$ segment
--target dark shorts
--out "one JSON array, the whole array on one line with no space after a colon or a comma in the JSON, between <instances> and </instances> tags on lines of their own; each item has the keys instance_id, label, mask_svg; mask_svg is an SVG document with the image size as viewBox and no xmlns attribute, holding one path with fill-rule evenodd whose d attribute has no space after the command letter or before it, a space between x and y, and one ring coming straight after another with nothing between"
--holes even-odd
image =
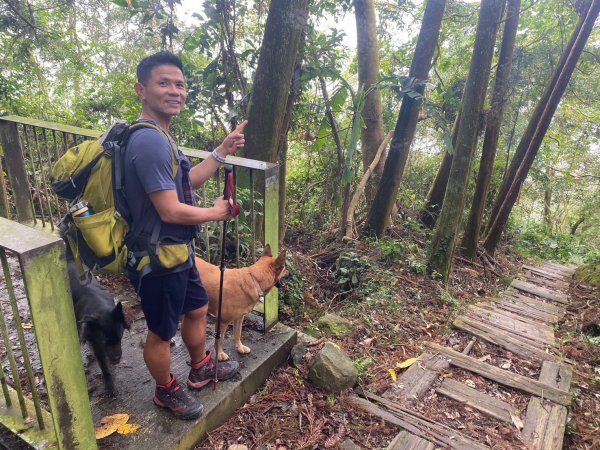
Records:
<instances>
[{"instance_id":1,"label":"dark shorts","mask_svg":"<svg viewBox=\"0 0 600 450\"><path fill-rule=\"evenodd\" d=\"M208 304L208 296L201 282L197 268L194 264L190 269L163 275L143 277L139 294L141 298L142 309L147 323L148 329L156 334L165 341L170 339L176 334L181 316L196 309L201 308Z\"/></svg>"}]
</instances>

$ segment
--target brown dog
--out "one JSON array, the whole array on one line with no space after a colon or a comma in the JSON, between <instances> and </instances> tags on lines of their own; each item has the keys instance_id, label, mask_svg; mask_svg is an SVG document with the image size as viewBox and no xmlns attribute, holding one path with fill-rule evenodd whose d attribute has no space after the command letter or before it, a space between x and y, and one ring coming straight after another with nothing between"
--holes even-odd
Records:
<instances>
[{"instance_id":1,"label":"brown dog","mask_svg":"<svg viewBox=\"0 0 600 450\"><path fill-rule=\"evenodd\" d=\"M288 274L285 264L285 251L281 252L277 258L273 258L270 247L267 243L262 257L255 263L249 267L237 269L226 269L224 273L223 291L221 312L220 337L216 347L219 360L228 360L229 356L223 351L223 342L225 333L229 324L233 322L234 328L235 345L238 352L244 354L250 353L251 349L243 344L241 340L242 325L245 314L249 313L260 300ZM209 313L217 317L218 308L221 271L219 267L208 263L196 256L196 265L199 271L201 280L209 296Z\"/></svg>"}]
</instances>

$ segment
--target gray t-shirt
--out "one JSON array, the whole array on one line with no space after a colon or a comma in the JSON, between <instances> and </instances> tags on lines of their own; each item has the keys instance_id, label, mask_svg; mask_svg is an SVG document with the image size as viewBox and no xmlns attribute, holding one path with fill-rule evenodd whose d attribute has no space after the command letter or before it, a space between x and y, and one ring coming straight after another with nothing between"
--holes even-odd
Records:
<instances>
[{"instance_id":1,"label":"gray t-shirt","mask_svg":"<svg viewBox=\"0 0 600 450\"><path fill-rule=\"evenodd\" d=\"M130 138L125 153L124 163L125 183L125 193L131 217L132 235L139 235L138 244L148 239L152 233L154 225L160 218L150 199L149 194L163 190L176 190L179 201L185 203L183 188L183 180L181 166L177 172L175 179L173 179L173 165L172 152L168 139L155 129L144 128L135 131ZM195 227L184 225L161 223L160 240L166 243L189 242L193 239ZM181 158L188 160L185 155L179 153Z\"/></svg>"}]
</instances>

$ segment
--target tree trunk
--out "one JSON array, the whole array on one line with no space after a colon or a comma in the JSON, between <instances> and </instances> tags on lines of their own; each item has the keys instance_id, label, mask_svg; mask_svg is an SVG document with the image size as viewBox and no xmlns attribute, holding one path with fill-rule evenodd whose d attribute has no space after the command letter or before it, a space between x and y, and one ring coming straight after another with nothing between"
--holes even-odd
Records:
<instances>
[{"instance_id":1,"label":"tree trunk","mask_svg":"<svg viewBox=\"0 0 600 450\"><path fill-rule=\"evenodd\" d=\"M508 6L506 12L506 19L497 68L495 81L482 150L481 161L469 218L463 235L462 250L465 255L475 259L480 235L483 216L494 164L506 98L509 86L509 80L512 64L512 59L515 41L519 20L520 0L508 0Z\"/></svg>"},{"instance_id":2,"label":"tree trunk","mask_svg":"<svg viewBox=\"0 0 600 450\"><path fill-rule=\"evenodd\" d=\"M546 170L546 180L547 184L544 190L544 209L543 214L544 220L544 224L550 227L552 223L551 220L551 211L552 193L552 189L550 185L550 177L551 171L549 165Z\"/></svg>"},{"instance_id":3,"label":"tree trunk","mask_svg":"<svg viewBox=\"0 0 600 450\"><path fill-rule=\"evenodd\" d=\"M441 164L428 195L423 209L420 214L420 220L422 224L428 228L433 229L443 205L443 201L447 186L454 152L450 153L450 151L446 150ZM460 119L460 111L456 117L453 125L451 139L452 149L456 148L456 144Z\"/></svg>"},{"instance_id":4,"label":"tree trunk","mask_svg":"<svg viewBox=\"0 0 600 450\"><path fill-rule=\"evenodd\" d=\"M489 254L493 255L505 227L522 185L529 171L560 101L564 93L581 54L592 31L596 19L600 11L600 0L593 0L586 12L582 13L582 18L571 39L573 43L567 55L561 58L561 64L557 68L553 77L556 82L548 87L549 95L543 97L535 111L543 110L539 116L535 115L531 118L525 133L518 148L525 147L524 156L505 197L498 208L498 213L492 219L492 225L483 245Z\"/></svg>"},{"instance_id":5,"label":"tree trunk","mask_svg":"<svg viewBox=\"0 0 600 450\"><path fill-rule=\"evenodd\" d=\"M527 127L515 152L504 178L500 189L496 197L488 222L486 229L486 235L490 233L491 227L497 216L500 208L506 198L511 185L516 178L516 174L522 162L525 158L525 154L530 145L532 137L535 133L537 124L539 123L545 107L548 103L554 87L556 85L562 69L565 65L567 58L574 46L579 30L581 30L586 14L589 9L588 3L574 31L554 72L551 80L545 90L530 119Z\"/></svg>"},{"instance_id":6,"label":"tree trunk","mask_svg":"<svg viewBox=\"0 0 600 450\"><path fill-rule=\"evenodd\" d=\"M354 5L357 35L358 82L360 87L367 91L372 85L376 84L380 68L374 0L354 0ZM365 172L370 166L384 137L383 117L382 112L381 95L379 89L374 89L365 97L363 108L361 113L365 126L362 130L361 137L361 143L363 166ZM381 159L367 185L365 192L367 204L371 202L383 171L383 159Z\"/></svg>"},{"instance_id":7,"label":"tree trunk","mask_svg":"<svg viewBox=\"0 0 600 450\"><path fill-rule=\"evenodd\" d=\"M391 213L416 129L421 101L405 94L403 98L394 133L384 168L383 174L369 212L367 221L366 230L378 236L383 235ZM412 86L415 91L422 93L431 67L433 55L437 44L446 0L429 0L426 6L422 24L409 74Z\"/></svg>"},{"instance_id":8,"label":"tree trunk","mask_svg":"<svg viewBox=\"0 0 600 450\"><path fill-rule=\"evenodd\" d=\"M355 191L352 196L347 209L344 228L344 236L348 238L354 238L354 214L359 200L365 189L365 187L371 175L374 171L376 166L379 162L384 151L393 135L393 131L390 131L385 137L380 146L371 164L364 174ZM393 207L392 215L396 212Z\"/></svg>"},{"instance_id":9,"label":"tree trunk","mask_svg":"<svg viewBox=\"0 0 600 450\"><path fill-rule=\"evenodd\" d=\"M336 147L336 151L338 160L338 175L340 180L342 180L344 175L346 165L343 152L339 129L332 111L331 109L330 102L325 80L323 77L319 77L321 88L326 109L326 116L329 122ZM350 199L350 183L342 183L343 188L341 193L342 199L342 204L340 224L340 237L343 237L346 233L346 215L348 210Z\"/></svg>"},{"instance_id":10,"label":"tree trunk","mask_svg":"<svg viewBox=\"0 0 600 450\"><path fill-rule=\"evenodd\" d=\"M570 235L575 235L579 227L585 220L585 216L580 216L575 223L571 225Z\"/></svg>"},{"instance_id":11,"label":"tree trunk","mask_svg":"<svg viewBox=\"0 0 600 450\"><path fill-rule=\"evenodd\" d=\"M280 244L282 243L285 236L286 191L287 154L288 148L288 134L291 122L293 107L300 93L300 81L302 61L304 56L304 48L305 36L303 32L301 47L298 52L295 63L294 73L292 79L290 91L286 104L285 112L280 132L278 148L279 174L279 232Z\"/></svg>"},{"instance_id":12,"label":"tree trunk","mask_svg":"<svg viewBox=\"0 0 600 450\"><path fill-rule=\"evenodd\" d=\"M499 22L506 0L482 0L480 10L472 58L462 103L461 115L456 146L450 171L450 176L441 213L432 241L428 268L441 274L446 283L451 269L456 239L464 208L466 196L466 188L471 167L474 149L476 145L481 113L484 103Z\"/></svg>"},{"instance_id":13,"label":"tree trunk","mask_svg":"<svg viewBox=\"0 0 600 450\"><path fill-rule=\"evenodd\" d=\"M260 52L248 114L248 124L245 129L245 149L244 156L257 160L276 163L279 159L277 154L281 127L284 119L286 105L290 90L290 85L297 53L302 41L302 37L307 21L309 0L298 0L291 2L283 0L272 0L265 27L265 32Z\"/></svg>"}]
</instances>

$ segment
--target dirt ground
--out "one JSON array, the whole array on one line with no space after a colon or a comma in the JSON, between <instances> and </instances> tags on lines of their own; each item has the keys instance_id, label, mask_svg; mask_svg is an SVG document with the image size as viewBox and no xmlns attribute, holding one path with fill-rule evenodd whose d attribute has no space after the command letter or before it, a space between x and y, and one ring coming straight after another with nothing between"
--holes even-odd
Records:
<instances>
[{"instance_id":1,"label":"dirt ground","mask_svg":"<svg viewBox=\"0 0 600 450\"><path fill-rule=\"evenodd\" d=\"M333 244L307 256L305 249L291 245L286 246L302 282L302 304L290 304L289 296L284 296L280 316L286 324L317 337L316 345L309 347L308 361L326 340L335 342L352 358L359 370L361 388L379 395L389 391L394 382L389 371L403 361L421 354L424 341L432 341L462 350L469 339L466 334L451 328L450 324L466 305L505 289L514 277L518 277L523 263L536 264L522 260L505 248L500 251L491 265L490 260L470 262L457 256L447 292L440 282L415 272L414 265L406 262L386 262L380 250L355 242L351 248L368 263L362 285L342 295L334 280L335 261L343 248ZM347 448L350 439L359 449L384 449L401 429L357 409L347 403L348 392L332 395L316 387L309 382L307 368L296 369L290 362L275 371L264 386L222 426L215 430L196 449L226 449L235 444L245 445L250 449L314 449ZM572 282L568 292L572 301L565 319L555 332L563 355L576 363L571 387L575 400L570 410L564 445L564 449L600 449L600 345L591 343L588 337L600 334L597 327L600 322L600 289ZM408 406L424 416L451 427L496 449L526 449L514 427L488 417L466 406L437 395L432 390L424 402ZM469 355L532 378L539 376L539 367L485 341L477 341ZM471 383L481 391L489 392L514 406L524 417L529 397L515 390L499 386L469 372L455 370L452 378ZM338 339L315 331L315 322L324 312L333 312L353 321L355 328L349 337Z\"/></svg>"}]
</instances>

